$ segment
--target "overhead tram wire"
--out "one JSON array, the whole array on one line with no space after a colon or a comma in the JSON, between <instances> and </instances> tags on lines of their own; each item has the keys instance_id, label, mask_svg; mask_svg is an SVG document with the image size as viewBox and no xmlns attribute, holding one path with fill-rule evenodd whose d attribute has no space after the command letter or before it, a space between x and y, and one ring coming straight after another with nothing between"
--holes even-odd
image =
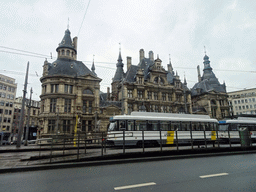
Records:
<instances>
[{"instance_id":1,"label":"overhead tram wire","mask_svg":"<svg viewBox=\"0 0 256 192\"><path fill-rule=\"evenodd\" d=\"M88 7L89 9L90 0L89 0L85 13L83 19L79 30L77 36L78 37L82 27L85 17L87 13Z\"/></svg>"},{"instance_id":2,"label":"overhead tram wire","mask_svg":"<svg viewBox=\"0 0 256 192\"><path fill-rule=\"evenodd\" d=\"M46 57L44 56L49 57L49 55L46 55L38 53L31 52L18 49L8 47L2 46L0 46L0 48L8 49L21 52L28 53L35 55L43 56Z\"/></svg>"},{"instance_id":3,"label":"overhead tram wire","mask_svg":"<svg viewBox=\"0 0 256 192\"><path fill-rule=\"evenodd\" d=\"M0 48L8 49L17 51L24 52L24 53L21 53L9 51L0 50L0 52L12 54L16 54L19 55L35 57L40 58L44 58L51 59L58 58L53 56L41 54L40 53L36 53L28 51L21 50L13 48L6 47L4 46L0 46ZM216 69L213 70L218 71L235 72L252 73L256 73L256 71L251 71L235 70L219 69L214 68ZM187 69L194 70L197 68L187 67L176 67L174 68L181 69ZM115 65L117 63L111 62L94 62L97 63L108 64ZM114 69L116 68L111 68L103 66L97 66L101 68L105 68ZM91 61L81 61L87 63L91 63ZM30 53L28 54L24 54L26 53Z\"/></svg>"}]
</instances>

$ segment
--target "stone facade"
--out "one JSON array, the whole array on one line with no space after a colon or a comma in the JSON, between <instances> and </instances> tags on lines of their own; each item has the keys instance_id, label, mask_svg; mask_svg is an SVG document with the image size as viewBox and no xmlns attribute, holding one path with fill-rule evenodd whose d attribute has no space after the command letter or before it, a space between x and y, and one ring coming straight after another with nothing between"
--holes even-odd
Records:
<instances>
[{"instance_id":1,"label":"stone facade","mask_svg":"<svg viewBox=\"0 0 256 192\"><path fill-rule=\"evenodd\" d=\"M99 120L98 115L100 111L99 109L100 93L100 84L101 80L95 73L95 69L89 70L81 61L77 61L77 37L71 39L69 29L67 29L63 38L56 50L58 54L57 60L50 64L46 59L43 66L43 75L40 80L42 84L41 102L40 125L40 136L45 136L53 134L73 134L76 123L78 124L78 130L81 131L88 132L95 131L95 129Z\"/></svg>"},{"instance_id":2,"label":"stone facade","mask_svg":"<svg viewBox=\"0 0 256 192\"><path fill-rule=\"evenodd\" d=\"M191 90L192 96L193 113L196 114L206 114L213 118L222 119L229 115L228 96L225 83L221 84L219 82L212 70L210 63L209 58L206 54L204 57L204 72L202 77L201 78L199 66L198 67L198 81Z\"/></svg>"},{"instance_id":3,"label":"stone facade","mask_svg":"<svg viewBox=\"0 0 256 192\"><path fill-rule=\"evenodd\" d=\"M12 133L13 131L13 125L12 127L13 122L14 104L14 100L16 96L17 84L15 83L15 79L4 75L0 74L0 132Z\"/></svg>"},{"instance_id":4,"label":"stone facade","mask_svg":"<svg viewBox=\"0 0 256 192\"><path fill-rule=\"evenodd\" d=\"M186 79L183 84L176 72L176 76L173 71L171 62L167 64L168 70L165 70L162 65L162 61L157 56L157 59L154 59L154 55L152 51L149 52L149 58L145 57L143 48L141 49L139 55L140 53L140 61L138 65L132 65L131 61L131 57L127 57L127 70L124 74L122 59L120 50L119 54L116 72L112 82L112 93L111 98L113 101L117 101L121 102L122 114L129 114L133 111L162 112L169 113L192 113L191 96L190 90L187 88Z\"/></svg>"}]
</instances>

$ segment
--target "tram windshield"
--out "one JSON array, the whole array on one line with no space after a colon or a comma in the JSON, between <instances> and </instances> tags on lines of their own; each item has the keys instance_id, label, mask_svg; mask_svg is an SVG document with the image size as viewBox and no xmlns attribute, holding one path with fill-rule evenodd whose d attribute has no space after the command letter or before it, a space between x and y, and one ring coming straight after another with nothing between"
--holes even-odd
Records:
<instances>
[{"instance_id":1,"label":"tram windshield","mask_svg":"<svg viewBox=\"0 0 256 192\"><path fill-rule=\"evenodd\" d=\"M115 131L116 129L116 122L112 122L109 124L108 131Z\"/></svg>"}]
</instances>

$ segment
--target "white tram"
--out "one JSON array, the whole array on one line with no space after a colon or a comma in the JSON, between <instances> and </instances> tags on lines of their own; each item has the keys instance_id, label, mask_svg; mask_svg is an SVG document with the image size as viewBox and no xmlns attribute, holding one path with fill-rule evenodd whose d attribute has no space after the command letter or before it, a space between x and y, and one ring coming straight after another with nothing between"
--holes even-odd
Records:
<instances>
[{"instance_id":1,"label":"white tram","mask_svg":"<svg viewBox=\"0 0 256 192\"><path fill-rule=\"evenodd\" d=\"M254 144L256 141L256 115L255 117L251 117L241 116L243 117L238 117L234 119L230 119L219 121L219 138L226 143L228 143L230 138L231 143L232 142L240 142L241 137L241 133L245 132L245 134L249 133L249 138Z\"/></svg>"},{"instance_id":2,"label":"white tram","mask_svg":"<svg viewBox=\"0 0 256 192\"><path fill-rule=\"evenodd\" d=\"M161 140L163 144L191 144L191 142L197 144L202 143L206 143L215 142L216 138L216 132L218 129L218 122L216 119L212 119L207 115L178 114L168 113L139 112L138 112L132 112L131 115L120 115L114 116L110 119L110 123L108 127L107 143L115 146L128 145L132 146L133 145L142 146L143 140L145 145L159 145ZM125 135L125 139L123 139Z\"/></svg>"}]
</instances>

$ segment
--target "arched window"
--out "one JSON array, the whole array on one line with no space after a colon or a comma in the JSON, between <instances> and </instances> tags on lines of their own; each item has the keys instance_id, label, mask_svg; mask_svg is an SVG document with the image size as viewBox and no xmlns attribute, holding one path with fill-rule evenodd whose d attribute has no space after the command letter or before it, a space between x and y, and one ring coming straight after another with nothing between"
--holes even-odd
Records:
<instances>
[{"instance_id":1,"label":"arched window","mask_svg":"<svg viewBox=\"0 0 256 192\"><path fill-rule=\"evenodd\" d=\"M61 50L62 55L65 55L65 51L63 50Z\"/></svg>"},{"instance_id":2,"label":"arched window","mask_svg":"<svg viewBox=\"0 0 256 192\"><path fill-rule=\"evenodd\" d=\"M154 79L154 83L158 83L158 77L155 77Z\"/></svg>"},{"instance_id":3,"label":"arched window","mask_svg":"<svg viewBox=\"0 0 256 192\"><path fill-rule=\"evenodd\" d=\"M67 57L68 56L70 56L70 51L68 49L66 52Z\"/></svg>"},{"instance_id":4,"label":"arched window","mask_svg":"<svg viewBox=\"0 0 256 192\"><path fill-rule=\"evenodd\" d=\"M93 92L89 89L85 89L83 92L83 94L86 94L93 95Z\"/></svg>"}]
</instances>

